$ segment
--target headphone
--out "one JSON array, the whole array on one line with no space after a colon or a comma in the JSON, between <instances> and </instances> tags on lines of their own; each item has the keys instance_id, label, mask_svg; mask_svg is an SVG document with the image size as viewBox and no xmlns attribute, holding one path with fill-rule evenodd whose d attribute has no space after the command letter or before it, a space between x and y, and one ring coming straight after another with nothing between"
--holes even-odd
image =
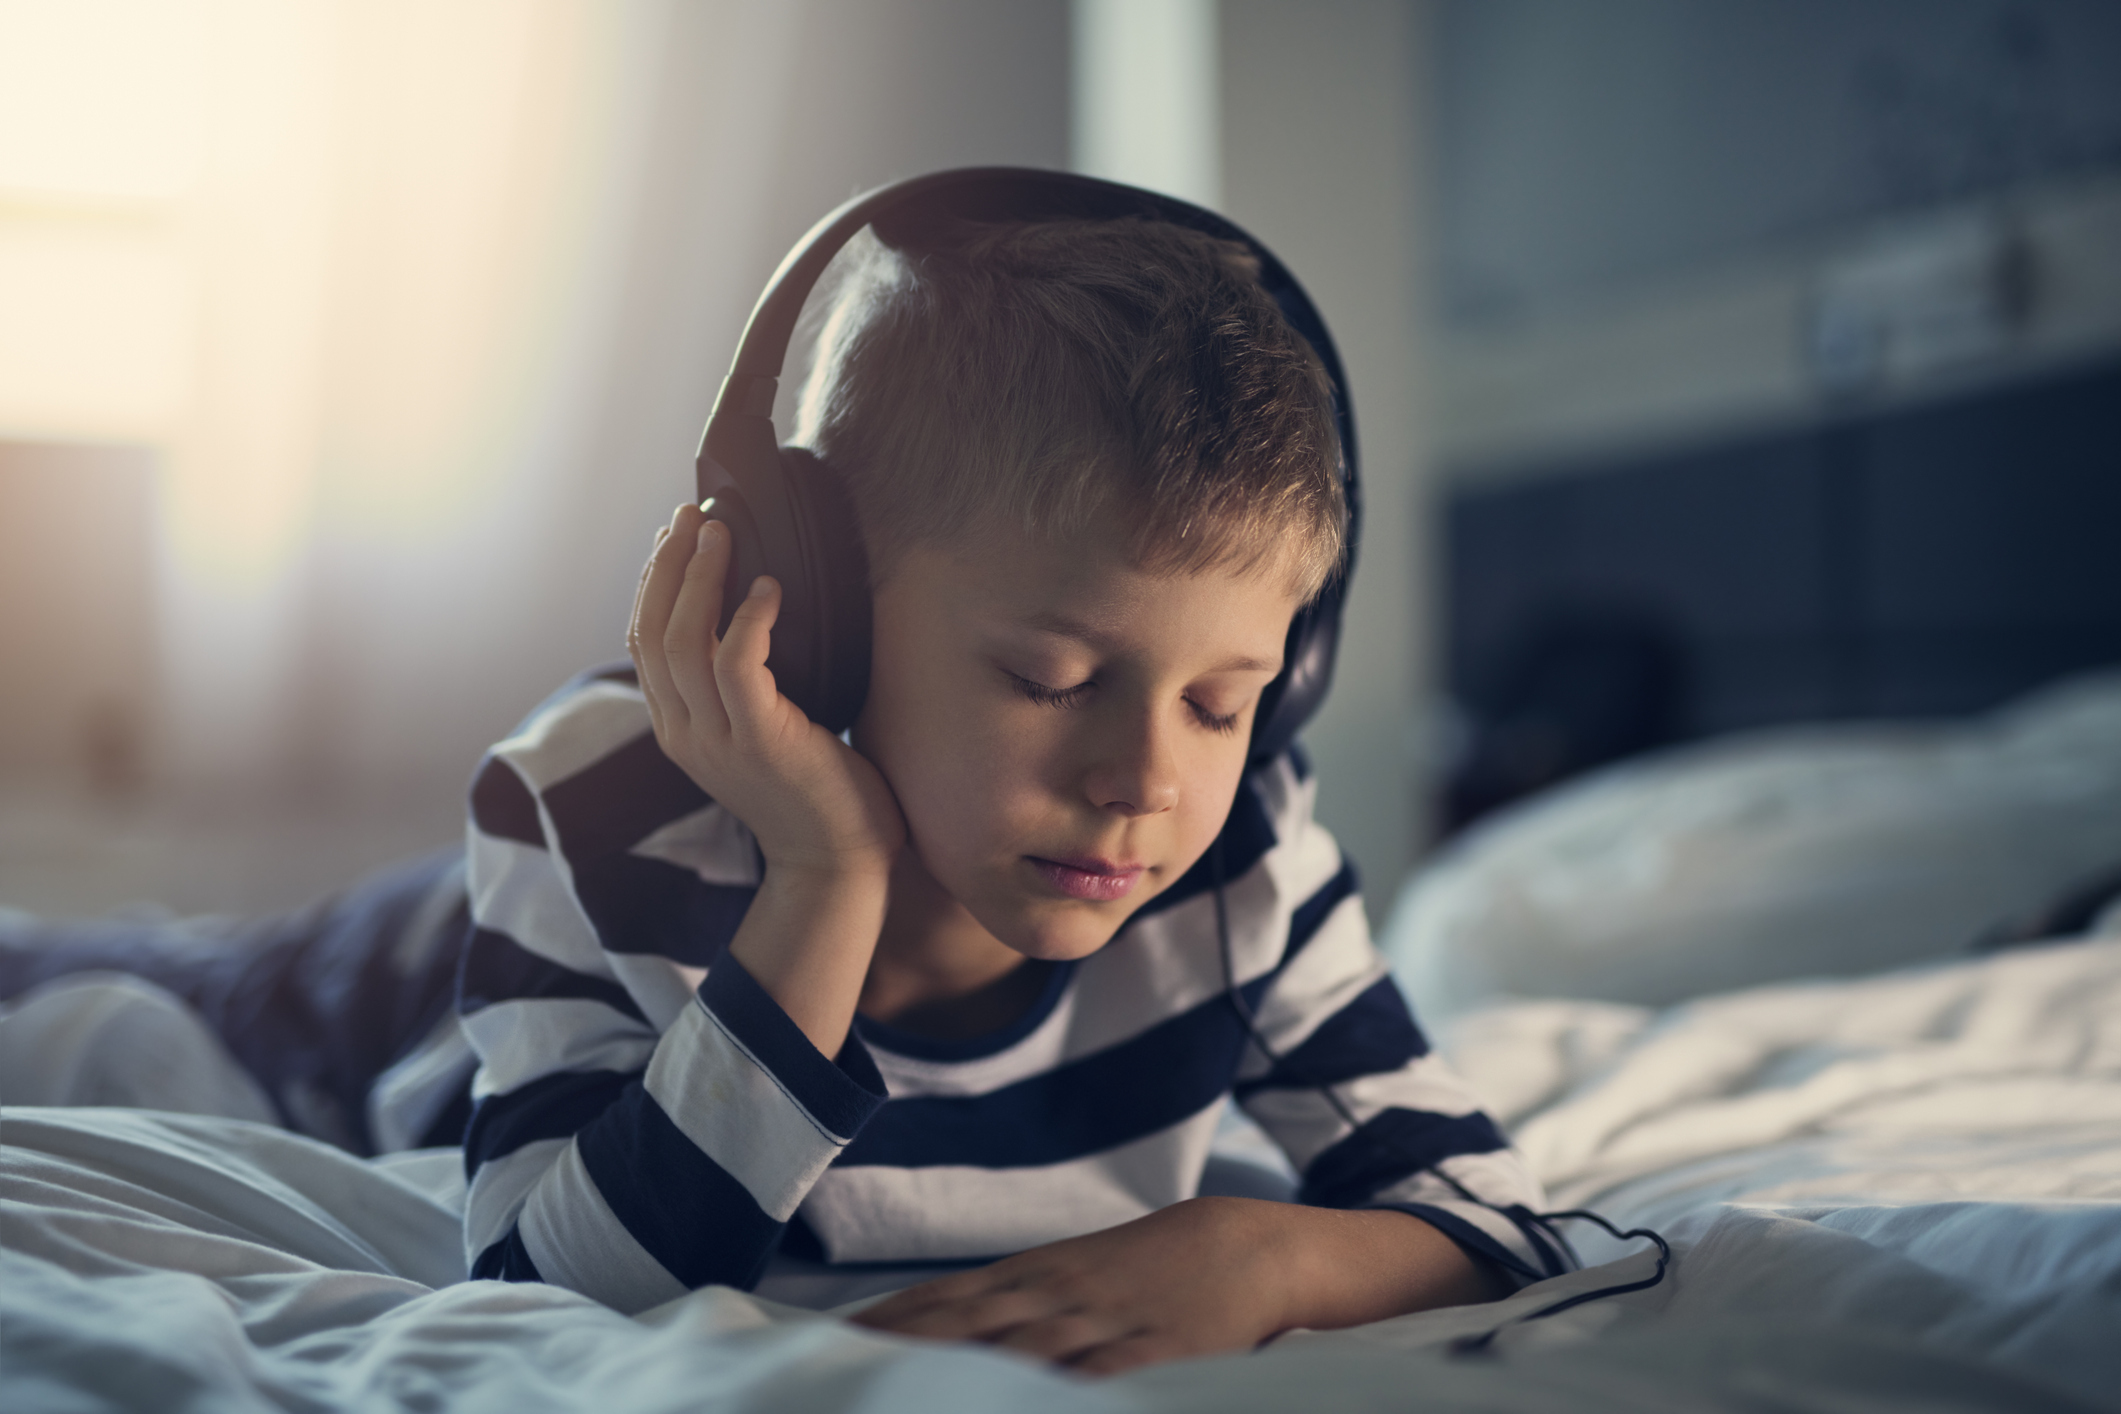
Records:
<instances>
[{"instance_id":1,"label":"headphone","mask_svg":"<svg viewBox=\"0 0 2121 1414\"><path fill-rule=\"evenodd\" d=\"M781 691L814 721L836 733L852 725L868 687L871 615L866 559L851 504L836 473L805 449L779 445L771 408L802 304L836 253L866 226L890 249L920 249L934 234L959 222L1140 218L1184 226L1246 247L1259 264L1261 285L1318 357L1331 384L1347 519L1342 560L1322 590L1296 612L1288 631L1283 669L1261 694L1249 748L1249 761L1262 764L1286 750L1323 701L1332 677L1347 586L1354 565L1361 513L1353 417L1336 348L1312 302L1278 259L1251 235L1212 211L1161 194L1080 175L1031 168L987 167L944 170L888 185L849 200L818 221L783 259L755 305L703 435L696 463L698 498L730 531L733 548L720 629L725 632L747 585L761 573L775 576L784 592L767 662Z\"/></svg>"}]
</instances>

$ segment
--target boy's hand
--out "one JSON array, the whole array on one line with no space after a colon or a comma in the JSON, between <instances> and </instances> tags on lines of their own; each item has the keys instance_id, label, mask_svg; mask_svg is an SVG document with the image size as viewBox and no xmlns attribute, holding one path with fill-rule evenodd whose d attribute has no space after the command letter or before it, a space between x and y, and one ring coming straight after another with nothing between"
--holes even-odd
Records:
<instances>
[{"instance_id":1,"label":"boy's hand","mask_svg":"<svg viewBox=\"0 0 2121 1414\"><path fill-rule=\"evenodd\" d=\"M1491 1299L1502 1292L1450 1239L1412 1215L1389 1211L1343 1211L1220 1196L1184 1201L1113 1229L1040 1247L977 1270L938 1279L887 1298L852 1317L860 1325L927 1338L977 1340L1042 1357L1084 1373L1107 1374L1168 1360L1250 1348L1287 1329L1342 1327L1436 1306Z\"/></svg>"},{"instance_id":2,"label":"boy's hand","mask_svg":"<svg viewBox=\"0 0 2121 1414\"><path fill-rule=\"evenodd\" d=\"M816 723L779 691L766 664L782 591L773 579L761 575L736 611L725 640L716 638L731 547L728 529L689 504L678 509L643 570L628 634L628 646L646 697L658 743L666 755L752 831L771 868L819 877L861 876L882 881L905 837L904 819L888 786L874 765Z\"/></svg>"}]
</instances>

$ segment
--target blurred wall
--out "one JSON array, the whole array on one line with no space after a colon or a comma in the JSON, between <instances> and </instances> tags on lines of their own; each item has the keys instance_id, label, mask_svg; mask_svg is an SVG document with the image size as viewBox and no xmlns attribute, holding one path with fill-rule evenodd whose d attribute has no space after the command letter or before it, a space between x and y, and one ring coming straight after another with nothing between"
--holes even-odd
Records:
<instances>
[{"instance_id":1,"label":"blurred wall","mask_svg":"<svg viewBox=\"0 0 2121 1414\"><path fill-rule=\"evenodd\" d=\"M2098 0L1672 0L1445 0L1438 6L1433 101L1438 136L1435 265L1441 316L1459 326L1531 318L1553 303L2003 189L2091 174L2121 165L2121 7Z\"/></svg>"},{"instance_id":2,"label":"blurred wall","mask_svg":"<svg viewBox=\"0 0 2121 1414\"><path fill-rule=\"evenodd\" d=\"M1649 0L1442 0L1432 49L1439 460L1448 479L1505 475L1837 416L1849 405L1953 396L2097 356L2121 338L2121 7L2094 0Z\"/></svg>"}]
</instances>

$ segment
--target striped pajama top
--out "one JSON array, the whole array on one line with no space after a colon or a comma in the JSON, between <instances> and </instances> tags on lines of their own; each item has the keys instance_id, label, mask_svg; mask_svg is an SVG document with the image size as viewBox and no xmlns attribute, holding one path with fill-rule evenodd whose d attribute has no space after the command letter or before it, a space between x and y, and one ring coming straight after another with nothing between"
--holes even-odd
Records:
<instances>
[{"instance_id":1,"label":"striped pajama top","mask_svg":"<svg viewBox=\"0 0 2121 1414\"><path fill-rule=\"evenodd\" d=\"M1212 881L1201 865L1142 907L1098 954L1054 967L1043 996L1011 1027L967 1042L927 1040L859 1016L839 1057L821 1055L742 967L723 954L762 875L751 835L660 752L631 669L614 669L563 688L484 759L472 791L467 874L474 927L459 972L459 1020L479 1060L464 1155L471 1182L464 1237L474 1276L552 1282L633 1313L713 1282L749 1288L777 1249L848 1264L990 1258L1126 1222L1195 1193L1226 1096L1232 1096L1290 1157L1308 1204L1406 1209L1523 1282L1561 1272L1564 1260L1526 1219L1542 1201L1536 1182L1465 1086L1430 1049L1370 940L1351 868L1311 814L1313 785L1298 753L1246 773L1220 841L1234 978L1280 1065L1254 1047L1226 990ZM1354 1128L1317 1085L1332 1085ZM695 989L679 967L708 969Z\"/></svg>"}]
</instances>

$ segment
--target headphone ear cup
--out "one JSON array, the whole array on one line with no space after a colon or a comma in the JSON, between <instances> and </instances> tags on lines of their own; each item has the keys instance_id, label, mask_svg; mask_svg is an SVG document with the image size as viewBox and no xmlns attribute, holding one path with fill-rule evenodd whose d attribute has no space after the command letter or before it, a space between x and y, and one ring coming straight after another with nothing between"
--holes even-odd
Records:
<instances>
[{"instance_id":1,"label":"headphone ear cup","mask_svg":"<svg viewBox=\"0 0 2121 1414\"><path fill-rule=\"evenodd\" d=\"M853 725L866 698L869 679L872 617L867 558L851 502L839 475L803 447L780 448L781 471L801 551L800 601L807 607L807 653L781 689L816 723L836 733Z\"/></svg>"},{"instance_id":2,"label":"headphone ear cup","mask_svg":"<svg viewBox=\"0 0 2121 1414\"><path fill-rule=\"evenodd\" d=\"M1291 747L1297 735L1322 704L1332 683L1344 606L1359 547L1363 508L1353 455L1352 426L1335 375L1336 395L1343 439L1339 469L1345 499L1346 515L1341 563L1316 597L1296 613L1286 638L1283 670L1264 692L1254 722L1249 758L1252 765L1265 765ZM1316 316L1305 306L1307 317L1315 324Z\"/></svg>"},{"instance_id":3,"label":"headphone ear cup","mask_svg":"<svg viewBox=\"0 0 2121 1414\"><path fill-rule=\"evenodd\" d=\"M1337 592L1300 608L1285 640L1284 668L1264 693L1255 719L1248 758L1254 765L1266 764L1286 751L1322 703L1331 684L1339 637L1339 596Z\"/></svg>"}]
</instances>

